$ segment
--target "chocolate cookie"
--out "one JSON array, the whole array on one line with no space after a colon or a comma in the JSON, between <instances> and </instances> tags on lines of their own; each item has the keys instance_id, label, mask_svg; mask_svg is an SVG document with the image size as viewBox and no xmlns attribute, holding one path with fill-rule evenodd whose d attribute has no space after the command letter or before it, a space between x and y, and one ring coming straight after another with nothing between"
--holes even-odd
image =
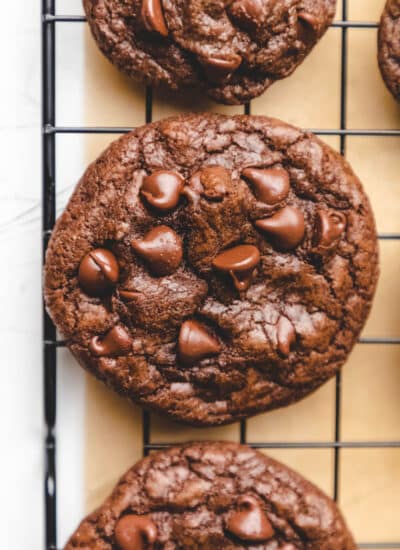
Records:
<instances>
[{"instance_id":1,"label":"chocolate cookie","mask_svg":"<svg viewBox=\"0 0 400 550\"><path fill-rule=\"evenodd\" d=\"M248 447L230 443L207 442L194 443L153 454L138 463L121 479L112 494L98 510L83 521L64 550L80 549L85 550L164 550L184 549L211 550L256 548L262 550L356 550L356 546L335 503L312 484L282 464Z\"/></svg>"},{"instance_id":2,"label":"chocolate cookie","mask_svg":"<svg viewBox=\"0 0 400 550\"><path fill-rule=\"evenodd\" d=\"M209 425L226 423L299 400L336 374L356 341L371 306L378 272L377 241L371 208L359 182L344 159L311 134L269 118L205 114L180 116L145 126L119 139L87 170L53 232L46 258L45 291L48 310L80 363L109 386L142 405L193 425Z\"/></svg>"},{"instance_id":3,"label":"chocolate cookie","mask_svg":"<svg viewBox=\"0 0 400 550\"><path fill-rule=\"evenodd\" d=\"M187 87L202 87L214 99L223 103L234 104L244 103L259 95L274 82L291 74L311 50L324 33L334 17L336 0L83 0L84 7L93 34L102 52L122 71L132 77L153 85L164 85L175 90Z\"/></svg>"},{"instance_id":4,"label":"chocolate cookie","mask_svg":"<svg viewBox=\"0 0 400 550\"><path fill-rule=\"evenodd\" d=\"M378 38L378 56L380 68L384 80L388 88L396 99L400 102L400 0L387 0L387 2L381 19Z\"/></svg>"}]
</instances>

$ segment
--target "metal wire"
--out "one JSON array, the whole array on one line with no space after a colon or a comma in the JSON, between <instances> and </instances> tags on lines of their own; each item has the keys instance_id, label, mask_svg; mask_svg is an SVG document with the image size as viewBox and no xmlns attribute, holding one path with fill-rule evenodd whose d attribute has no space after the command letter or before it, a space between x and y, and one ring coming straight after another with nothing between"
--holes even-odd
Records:
<instances>
[{"instance_id":1,"label":"metal wire","mask_svg":"<svg viewBox=\"0 0 400 550\"><path fill-rule=\"evenodd\" d=\"M56 440L54 432L56 420L56 347L43 345L44 387L44 412L46 432L45 437L45 519L46 523L45 536L46 549L55 548L57 539L56 508ZM55 201L56 143L54 135L42 132L42 168L43 172L42 191L42 200L43 258L55 220ZM47 125L55 125L56 119L55 66L55 26L42 23L42 120L43 128ZM43 339L53 341L56 337L56 330L44 308L43 310ZM42 0L42 13L55 14L55 0Z\"/></svg>"},{"instance_id":2,"label":"metal wire","mask_svg":"<svg viewBox=\"0 0 400 550\"><path fill-rule=\"evenodd\" d=\"M344 136L361 137L365 136L370 137L400 137L400 130L392 129L385 130L375 129L327 129L313 128L306 131L308 131L321 136ZM44 128L44 132L50 134L123 134L128 133L135 129L135 127L87 127L83 126L77 127L67 127L63 126L57 127L49 124Z\"/></svg>"},{"instance_id":3,"label":"metal wire","mask_svg":"<svg viewBox=\"0 0 400 550\"><path fill-rule=\"evenodd\" d=\"M87 20L84 16L55 15L55 0L42 0L42 148L43 160L42 203L42 241L44 255L55 221L56 211L55 182L56 166L56 139L58 134L124 134L134 129L127 127L118 127L56 126L56 72L55 53L56 23L83 23ZM56 394L57 348L65 346L65 342L56 339L56 330L43 307L43 363L44 375L45 469L44 489L45 503L45 550L57 550L56 493L56 439L55 435L56 415ZM247 443L247 425L245 420L240 421L240 441L258 449L332 449L334 453L333 492L336 501L339 496L340 464L340 453L342 449L400 448L400 441L341 441L341 394L342 382L340 373L336 378L334 440L321 442L298 441L294 442L269 442ZM347 129L347 120L348 33L348 29L375 29L379 26L376 22L348 21L348 0L342 0L342 20L333 22L332 27L341 29L341 55L340 128L326 129L310 129L311 132L324 136L340 136L340 152L346 155L346 140L347 136L358 137L400 137L400 130L386 129ZM143 454L172 445L152 442L150 416L148 412L143 412L142 431ZM360 345L400 345L400 337L364 337L359 340ZM358 547L368 549L400 549L400 542L378 542L360 543ZM152 122L153 99L151 88L146 88L146 122ZM400 240L400 233L378 235L381 240ZM251 104L245 104L244 114L251 114Z\"/></svg>"}]
</instances>

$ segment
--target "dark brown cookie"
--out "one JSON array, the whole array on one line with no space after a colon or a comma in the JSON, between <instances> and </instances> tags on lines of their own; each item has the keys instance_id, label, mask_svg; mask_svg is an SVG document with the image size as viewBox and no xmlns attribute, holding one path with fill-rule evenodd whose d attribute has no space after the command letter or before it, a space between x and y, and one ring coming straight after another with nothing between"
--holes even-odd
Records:
<instances>
[{"instance_id":1,"label":"dark brown cookie","mask_svg":"<svg viewBox=\"0 0 400 550\"><path fill-rule=\"evenodd\" d=\"M378 56L380 69L384 80L388 88L396 99L400 102L400 0L387 0L387 2L380 23L378 39Z\"/></svg>"},{"instance_id":2,"label":"dark brown cookie","mask_svg":"<svg viewBox=\"0 0 400 550\"><path fill-rule=\"evenodd\" d=\"M233 443L207 442L194 443L153 454L136 465L121 479L112 494L98 510L83 521L64 550L179 550L229 550L250 548L260 550L356 550L356 545L335 503L312 484L290 469L261 453Z\"/></svg>"},{"instance_id":3,"label":"dark brown cookie","mask_svg":"<svg viewBox=\"0 0 400 550\"><path fill-rule=\"evenodd\" d=\"M212 98L223 103L234 104L244 103L259 95L274 82L291 74L302 61L325 32L334 17L336 0L104 0L82 0L92 32L102 52L121 70L130 76L152 85L164 85L174 90L190 87L204 88Z\"/></svg>"},{"instance_id":4,"label":"dark brown cookie","mask_svg":"<svg viewBox=\"0 0 400 550\"><path fill-rule=\"evenodd\" d=\"M299 400L337 373L358 337L370 308L378 273L377 241L371 208L359 182L344 159L311 134L269 118L205 114L180 116L145 126L118 140L87 170L53 232L46 258L45 291L48 310L80 363L109 386L142 405L193 425L209 425L226 423Z\"/></svg>"}]
</instances>

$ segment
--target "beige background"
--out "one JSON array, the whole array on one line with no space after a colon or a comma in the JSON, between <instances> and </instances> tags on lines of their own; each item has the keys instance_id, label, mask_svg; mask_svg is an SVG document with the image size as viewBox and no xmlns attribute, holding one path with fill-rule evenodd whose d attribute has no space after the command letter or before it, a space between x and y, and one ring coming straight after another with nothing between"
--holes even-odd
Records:
<instances>
[{"instance_id":1,"label":"beige background","mask_svg":"<svg viewBox=\"0 0 400 550\"><path fill-rule=\"evenodd\" d=\"M342 441L400 440L400 345L360 345L355 349L343 371L342 387ZM400 500L400 449L345 449L341 451L339 494L340 504L359 542L400 540L399 504ZM141 411L107 390L93 379L87 377L86 435L86 502L88 511L98 505L109 492L119 475L142 455ZM273 115L306 128L337 128L340 123L340 77L341 29L331 28L318 46L292 77L276 84L261 97L252 102L252 113ZM376 62L376 29L354 29L348 31L349 63L347 125L355 129L400 128L400 108L391 97L381 81ZM346 139L347 157L362 180L373 204L380 233L400 232L399 167L400 138L350 137ZM100 55L87 31L86 43L87 69L86 121L87 125L134 126L144 124L144 88L125 79ZM276 442L291 441L327 442L334 440L335 384L334 380L298 405L248 420L248 442ZM381 277L374 307L363 336L400 336L400 287L398 280L400 241L382 241L381 246ZM269 453L301 472L331 495L333 490L334 450L328 449L285 450L273 449ZM239 440L239 425L197 431L175 425L163 419L151 417L151 441L164 443L206 438ZM186 98L154 93L153 119L180 112L209 110L226 113L243 112L242 108L219 106L191 92ZM383 0L349 0L349 20L377 21L383 5ZM86 137L88 163L93 160L115 136L107 135ZM325 140L335 148L339 148L339 138L333 137ZM338 5L338 19L342 15Z\"/></svg>"}]
</instances>

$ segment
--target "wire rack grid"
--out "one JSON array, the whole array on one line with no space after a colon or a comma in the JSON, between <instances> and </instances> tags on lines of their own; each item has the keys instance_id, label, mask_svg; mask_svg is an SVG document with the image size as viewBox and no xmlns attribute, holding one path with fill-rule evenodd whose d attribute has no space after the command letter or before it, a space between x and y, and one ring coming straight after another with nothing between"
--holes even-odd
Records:
<instances>
[{"instance_id":1,"label":"wire rack grid","mask_svg":"<svg viewBox=\"0 0 400 550\"><path fill-rule=\"evenodd\" d=\"M55 44L57 23L86 23L86 17L71 15L56 15L56 0L42 0L42 6L42 147L42 243L44 256L55 221L56 213L56 140L58 134L124 134L134 129L129 127L112 127L100 126L92 127L56 126L56 51ZM45 457L44 495L45 499L45 550L57 550L57 518L56 437L55 433L56 421L57 348L66 346L64 342L56 339L56 329L44 308L43 311L43 359L44 381ZM357 21L348 20L348 0L342 0L342 10L341 19L332 23L332 27L339 28L341 33L340 92L340 127L329 129L309 129L316 134L323 136L339 136L341 154L346 156L346 140L348 136L391 137L400 137L400 129L347 129L348 34L348 29L375 29L379 25L375 22ZM400 440L386 441L341 441L341 373L336 378L334 429L334 437L332 441L313 442L305 441L248 443L252 448L267 449L311 449L315 448L332 449L334 453L333 469L334 491L334 499L337 500L339 495L339 481L340 453L342 449L400 448ZM142 419L143 427L143 454L146 455L153 450L161 449L170 445L151 442L150 414L144 411ZM358 543L359 548L380 549L400 549L400 541L386 542ZM360 344L400 345L400 338L369 338L360 338ZM152 90L149 86L146 90L146 122L152 122L153 100ZM400 233L387 233L378 235L380 240L400 240ZM246 420L240 423L240 442L247 443ZM244 105L245 114L251 114L251 103Z\"/></svg>"}]
</instances>

